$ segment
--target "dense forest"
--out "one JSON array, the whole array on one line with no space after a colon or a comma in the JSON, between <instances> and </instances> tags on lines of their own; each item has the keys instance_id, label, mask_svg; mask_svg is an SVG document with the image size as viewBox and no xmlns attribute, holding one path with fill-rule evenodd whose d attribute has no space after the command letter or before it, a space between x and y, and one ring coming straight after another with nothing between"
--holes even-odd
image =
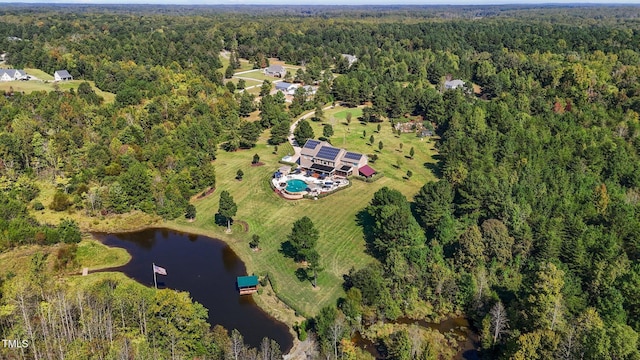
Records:
<instances>
[{"instance_id":1,"label":"dense forest","mask_svg":"<svg viewBox=\"0 0 640 360\"><path fill-rule=\"evenodd\" d=\"M467 314L480 335L480 356L489 359L640 359L640 121L640 7L527 8L513 7L467 7L348 9L283 7L260 13L253 8L187 8L9 7L0 11L0 47L14 68L37 68L50 73L61 68L116 95L114 103L105 103L86 82L75 91L7 92L0 99L0 252L25 244L76 244L81 231L71 220L54 226L37 222L27 209L47 206L60 212L70 208L94 216L140 211L170 219L183 216L191 197L215 186L216 152L250 148L268 128L272 145L285 142L293 116L332 102L365 106L362 120L390 124L418 116L433 126L439 137L438 181L426 183L411 199L386 186L377 192L359 216L369 252L379 261L345 275L345 297L301 326L299 332L314 331L324 358L361 358L348 341L353 333L379 321ZM42 339L41 345L27 349L29 358L83 358L90 353L98 359L178 357L255 359L259 351L236 346L240 335L206 327L206 310L182 293L168 291L136 293L108 280L76 294L43 274L40 259L34 258L29 278L3 277L0 298L0 337ZM269 57L305 67L294 75L297 81L321 86L313 102L286 103L281 95L268 95L269 83L259 100L224 85L221 50L263 68ZM399 331L371 339L386 359L440 359L439 345ZM34 203L41 183L54 181L57 187L51 204ZM464 89L445 90L442 83L449 77L466 81ZM277 358L277 346L266 340L260 358ZM349 66L342 53L357 55L358 61ZM246 120L255 109L260 111L258 121Z\"/></svg>"}]
</instances>

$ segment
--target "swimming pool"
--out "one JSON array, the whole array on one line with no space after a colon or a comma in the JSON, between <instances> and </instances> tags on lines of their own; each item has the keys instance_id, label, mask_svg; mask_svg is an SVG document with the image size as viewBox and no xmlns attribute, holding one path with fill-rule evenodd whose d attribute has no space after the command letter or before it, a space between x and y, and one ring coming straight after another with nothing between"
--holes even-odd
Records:
<instances>
[{"instance_id":1,"label":"swimming pool","mask_svg":"<svg viewBox=\"0 0 640 360\"><path fill-rule=\"evenodd\" d=\"M292 179L287 181L286 191L291 193L295 193L305 191L307 187L307 183L301 180L297 179Z\"/></svg>"}]
</instances>

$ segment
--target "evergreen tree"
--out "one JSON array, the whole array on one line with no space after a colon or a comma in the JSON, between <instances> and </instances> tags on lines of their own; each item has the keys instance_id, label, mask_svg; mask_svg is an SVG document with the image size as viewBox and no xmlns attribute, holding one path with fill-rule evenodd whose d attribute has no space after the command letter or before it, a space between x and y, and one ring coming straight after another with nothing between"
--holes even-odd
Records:
<instances>
[{"instance_id":1,"label":"evergreen tree","mask_svg":"<svg viewBox=\"0 0 640 360\"><path fill-rule=\"evenodd\" d=\"M315 109L314 115L314 119L317 121L322 121L324 117L324 112L322 108L322 104L320 103L318 103Z\"/></svg>"},{"instance_id":2,"label":"evergreen tree","mask_svg":"<svg viewBox=\"0 0 640 360\"><path fill-rule=\"evenodd\" d=\"M298 261L307 261L312 251L315 251L315 246L320 234L309 217L305 216L298 220L293 224L292 231L288 236L288 241L292 248L294 258Z\"/></svg>"},{"instance_id":3,"label":"evergreen tree","mask_svg":"<svg viewBox=\"0 0 640 360\"><path fill-rule=\"evenodd\" d=\"M256 97L247 91L243 91L241 96L240 94L240 106L239 110L240 116L244 117L248 117L253 112L256 110L256 106L254 101Z\"/></svg>"},{"instance_id":4,"label":"evergreen tree","mask_svg":"<svg viewBox=\"0 0 640 360\"><path fill-rule=\"evenodd\" d=\"M195 219L196 215L196 209L194 205L193 204L189 204L186 209L185 218L191 220Z\"/></svg>"},{"instance_id":5,"label":"evergreen tree","mask_svg":"<svg viewBox=\"0 0 640 360\"><path fill-rule=\"evenodd\" d=\"M236 88L235 84L231 81L230 81L226 83L226 86L229 91L229 92L234 93L236 89Z\"/></svg>"},{"instance_id":6,"label":"evergreen tree","mask_svg":"<svg viewBox=\"0 0 640 360\"><path fill-rule=\"evenodd\" d=\"M251 248L255 249L259 247L260 240L260 236L256 234L253 234L252 237L252 239L249 244Z\"/></svg>"},{"instance_id":7,"label":"evergreen tree","mask_svg":"<svg viewBox=\"0 0 640 360\"><path fill-rule=\"evenodd\" d=\"M316 250L312 249L307 253L306 257L309 264L308 269L312 271L313 273L313 279L312 283L313 287L317 287L317 280L318 272L322 270L320 266L320 256Z\"/></svg>"},{"instance_id":8,"label":"evergreen tree","mask_svg":"<svg viewBox=\"0 0 640 360\"><path fill-rule=\"evenodd\" d=\"M227 223L227 231L230 231L230 226L232 219L236 214L237 210L237 206L233 198L228 191L225 190L221 192L219 203L219 209L218 213Z\"/></svg>"},{"instance_id":9,"label":"evergreen tree","mask_svg":"<svg viewBox=\"0 0 640 360\"><path fill-rule=\"evenodd\" d=\"M261 86L259 95L262 97L268 95L271 91L272 87L272 83L268 80L264 80L262 85Z\"/></svg>"},{"instance_id":10,"label":"evergreen tree","mask_svg":"<svg viewBox=\"0 0 640 360\"><path fill-rule=\"evenodd\" d=\"M228 66L225 70L225 78L227 79L231 79L233 77L234 71L233 67L232 66Z\"/></svg>"},{"instance_id":11,"label":"evergreen tree","mask_svg":"<svg viewBox=\"0 0 640 360\"><path fill-rule=\"evenodd\" d=\"M274 126L271 130L271 136L268 142L273 145L277 145L286 142L289 134L290 127L290 123L287 121L281 121Z\"/></svg>"},{"instance_id":12,"label":"evergreen tree","mask_svg":"<svg viewBox=\"0 0 640 360\"><path fill-rule=\"evenodd\" d=\"M308 139L313 139L315 136L314 132L311 126L307 120L303 119L298 122L298 123L294 132L294 137L297 143L301 146L305 144Z\"/></svg>"},{"instance_id":13,"label":"evergreen tree","mask_svg":"<svg viewBox=\"0 0 640 360\"><path fill-rule=\"evenodd\" d=\"M326 138L330 138L332 135L333 137L334 131L332 125L328 124L325 124L323 128L323 136Z\"/></svg>"},{"instance_id":14,"label":"evergreen tree","mask_svg":"<svg viewBox=\"0 0 640 360\"><path fill-rule=\"evenodd\" d=\"M422 186L414 198L416 212L419 219L427 228L434 229L439 223L444 216L453 214L453 208L454 192L450 184L445 180L441 180L436 182L429 182Z\"/></svg>"}]
</instances>

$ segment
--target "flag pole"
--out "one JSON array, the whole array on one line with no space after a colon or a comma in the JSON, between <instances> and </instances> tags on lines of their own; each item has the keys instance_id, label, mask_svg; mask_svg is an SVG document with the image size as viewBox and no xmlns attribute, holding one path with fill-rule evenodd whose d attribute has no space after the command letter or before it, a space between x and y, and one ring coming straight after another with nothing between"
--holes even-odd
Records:
<instances>
[{"instance_id":1,"label":"flag pole","mask_svg":"<svg viewBox=\"0 0 640 360\"><path fill-rule=\"evenodd\" d=\"M157 288L157 281L156 276L155 265L156 264L152 263L152 267L154 278L154 284L156 290Z\"/></svg>"}]
</instances>

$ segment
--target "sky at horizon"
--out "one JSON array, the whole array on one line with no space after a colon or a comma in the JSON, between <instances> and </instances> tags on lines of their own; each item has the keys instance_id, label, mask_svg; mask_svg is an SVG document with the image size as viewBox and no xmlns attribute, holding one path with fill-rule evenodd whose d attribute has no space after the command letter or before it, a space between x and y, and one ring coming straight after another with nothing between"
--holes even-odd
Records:
<instances>
[{"instance_id":1,"label":"sky at horizon","mask_svg":"<svg viewBox=\"0 0 640 360\"><path fill-rule=\"evenodd\" d=\"M32 3L43 4L94 4L98 5L113 4L130 4L169 5L282 5L518 5L561 4L594 4L611 5L618 4L622 5L627 4L631 4L640 5L640 0L614 0L610 1L604 0L527 0L523 1L513 0L0 0L0 4L5 3L28 4Z\"/></svg>"}]
</instances>

